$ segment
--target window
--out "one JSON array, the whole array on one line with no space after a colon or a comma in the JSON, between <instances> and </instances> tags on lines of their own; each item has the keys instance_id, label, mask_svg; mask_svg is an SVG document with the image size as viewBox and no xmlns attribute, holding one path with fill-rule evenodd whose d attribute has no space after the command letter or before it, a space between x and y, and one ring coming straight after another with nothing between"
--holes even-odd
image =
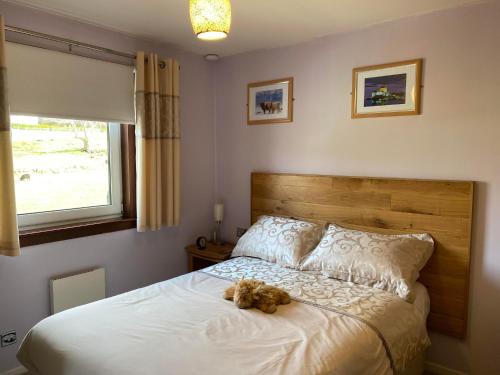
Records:
<instances>
[{"instance_id":1,"label":"window","mask_svg":"<svg viewBox=\"0 0 500 375\"><path fill-rule=\"evenodd\" d=\"M14 169L16 184L16 200L20 227L45 226L93 218L110 218L122 215L122 182L120 128L120 124L94 121L11 115L11 122L14 158Z\"/></svg>"},{"instance_id":2,"label":"window","mask_svg":"<svg viewBox=\"0 0 500 375\"><path fill-rule=\"evenodd\" d=\"M20 44L7 43L7 65L9 72L9 99L13 139L17 207L19 212L20 236L21 247L134 228L136 224L135 171L134 84L132 67ZM33 69L33 61L37 62L37 69Z\"/></svg>"}]
</instances>

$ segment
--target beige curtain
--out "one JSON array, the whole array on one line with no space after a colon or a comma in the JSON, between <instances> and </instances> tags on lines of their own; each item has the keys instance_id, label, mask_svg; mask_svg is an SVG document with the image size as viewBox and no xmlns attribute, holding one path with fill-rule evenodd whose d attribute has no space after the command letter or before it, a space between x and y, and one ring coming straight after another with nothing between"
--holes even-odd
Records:
<instances>
[{"instance_id":1,"label":"beige curtain","mask_svg":"<svg viewBox=\"0 0 500 375\"><path fill-rule=\"evenodd\" d=\"M4 19L0 15L0 255L15 256L19 255L20 250L17 221L15 191L14 181L13 162L12 147L10 127L10 118L7 91L7 74L5 54L5 38Z\"/></svg>"},{"instance_id":2,"label":"beige curtain","mask_svg":"<svg viewBox=\"0 0 500 375\"><path fill-rule=\"evenodd\" d=\"M160 60L156 54L150 54L146 57L142 51L137 54L135 98L136 112L137 187L137 223L138 231L158 230L162 227L178 225L180 220L180 135L179 112L179 65L174 59Z\"/></svg>"}]
</instances>

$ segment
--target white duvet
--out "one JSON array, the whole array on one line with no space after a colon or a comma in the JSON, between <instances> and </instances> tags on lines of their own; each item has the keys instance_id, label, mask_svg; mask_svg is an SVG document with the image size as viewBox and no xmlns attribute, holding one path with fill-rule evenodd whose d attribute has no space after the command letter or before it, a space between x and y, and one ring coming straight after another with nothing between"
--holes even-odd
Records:
<instances>
[{"instance_id":1,"label":"white duvet","mask_svg":"<svg viewBox=\"0 0 500 375\"><path fill-rule=\"evenodd\" d=\"M373 289L327 279L318 274L289 270L261 260L246 258L236 258L207 269L56 314L38 323L25 337L18 354L20 362L33 372L44 375L72 374L218 374L392 374L394 369L400 371L416 354L428 345L425 318L415 307L383 291L372 293ZM222 298L223 291L234 279L255 277L287 289L295 300L289 305L279 306L278 311L270 316L255 309L241 310ZM382 319L387 314L386 324Z\"/></svg>"}]
</instances>

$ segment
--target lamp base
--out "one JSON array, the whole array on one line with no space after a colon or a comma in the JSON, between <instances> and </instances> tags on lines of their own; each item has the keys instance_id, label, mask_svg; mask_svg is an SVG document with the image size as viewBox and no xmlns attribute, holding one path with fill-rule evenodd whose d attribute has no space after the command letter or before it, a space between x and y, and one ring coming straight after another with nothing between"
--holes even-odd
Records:
<instances>
[{"instance_id":1,"label":"lamp base","mask_svg":"<svg viewBox=\"0 0 500 375\"><path fill-rule=\"evenodd\" d=\"M224 244L225 243L221 240L220 231L220 226L221 222L220 221L216 221L216 225L215 229L213 233L213 241L212 241L214 244L219 246Z\"/></svg>"}]
</instances>

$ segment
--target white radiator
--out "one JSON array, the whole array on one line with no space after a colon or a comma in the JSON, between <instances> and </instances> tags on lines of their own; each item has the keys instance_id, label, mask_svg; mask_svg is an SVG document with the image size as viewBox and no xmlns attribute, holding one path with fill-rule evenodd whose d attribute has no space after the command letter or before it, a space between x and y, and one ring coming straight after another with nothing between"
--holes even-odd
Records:
<instances>
[{"instance_id":1,"label":"white radiator","mask_svg":"<svg viewBox=\"0 0 500 375\"><path fill-rule=\"evenodd\" d=\"M105 298L105 268L98 268L69 275L65 275L53 278L50 281L51 309L51 315L65 310L71 308L85 304Z\"/></svg>"}]
</instances>

